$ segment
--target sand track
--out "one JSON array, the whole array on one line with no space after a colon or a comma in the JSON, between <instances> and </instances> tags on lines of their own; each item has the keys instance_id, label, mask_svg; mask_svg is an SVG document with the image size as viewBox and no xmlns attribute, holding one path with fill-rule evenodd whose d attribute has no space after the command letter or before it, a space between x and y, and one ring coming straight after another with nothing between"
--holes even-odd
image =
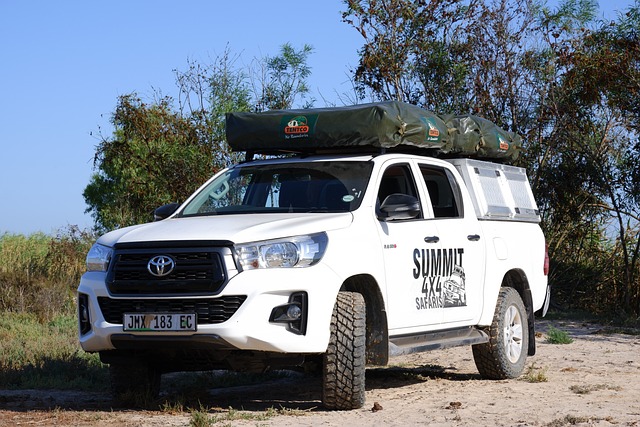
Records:
<instances>
[{"instance_id":1,"label":"sand track","mask_svg":"<svg viewBox=\"0 0 640 427\"><path fill-rule=\"evenodd\" d=\"M208 417L218 421L211 425L266 426L373 426L377 425L510 426L640 426L640 335L608 333L601 326L571 322L553 322L543 321L538 323L537 355L527 360L527 372L518 380L493 381L481 379L475 368L470 348L463 347L405 356L392 360L393 366L367 369L367 400L363 409L341 412L328 412L321 408L319 378L293 374L289 377L256 385L203 391L198 398ZM0 425L75 426L188 426L193 416L187 411L143 411L113 408L108 393L93 393L29 390L8 391L0 390ZM550 325L568 332L574 340L570 345L547 344L544 333ZM164 395L175 401L170 390L163 390ZM229 406L241 411L229 416Z\"/></svg>"}]
</instances>

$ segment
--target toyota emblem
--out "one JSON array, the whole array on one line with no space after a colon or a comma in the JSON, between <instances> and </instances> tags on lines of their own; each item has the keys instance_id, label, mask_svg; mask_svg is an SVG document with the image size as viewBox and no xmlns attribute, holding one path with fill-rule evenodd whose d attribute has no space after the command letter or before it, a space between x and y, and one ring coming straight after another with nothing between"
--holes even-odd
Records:
<instances>
[{"instance_id":1,"label":"toyota emblem","mask_svg":"<svg viewBox=\"0 0 640 427\"><path fill-rule=\"evenodd\" d=\"M163 277L168 275L172 272L175 267L175 261L171 257L164 255L157 255L150 259L147 265L147 270L154 276L159 277Z\"/></svg>"}]
</instances>

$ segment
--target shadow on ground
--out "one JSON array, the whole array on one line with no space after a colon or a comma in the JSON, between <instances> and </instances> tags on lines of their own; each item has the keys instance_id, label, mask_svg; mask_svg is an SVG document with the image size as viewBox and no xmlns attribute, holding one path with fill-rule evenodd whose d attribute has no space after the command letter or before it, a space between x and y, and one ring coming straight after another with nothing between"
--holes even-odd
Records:
<instances>
[{"instance_id":1,"label":"shadow on ground","mask_svg":"<svg viewBox=\"0 0 640 427\"><path fill-rule=\"evenodd\" d=\"M321 376L301 373L293 371L282 371L278 377L245 385L236 385L228 387L210 387L200 379L190 380L188 376L194 373L164 375L160 398L153 400L140 396L124 403L113 401L108 391L100 392L91 392L48 390L0 390L0 410L22 411L39 410L125 410L134 409L157 410L180 409L185 410L203 408L227 410L229 407L251 411L264 411L275 408L309 411L322 411L321 394ZM454 367L444 367L436 365L426 365L414 367L392 367L369 368L366 372L367 390L398 388L435 379L443 379L453 381L467 381L481 378L477 374L457 373Z\"/></svg>"}]
</instances>

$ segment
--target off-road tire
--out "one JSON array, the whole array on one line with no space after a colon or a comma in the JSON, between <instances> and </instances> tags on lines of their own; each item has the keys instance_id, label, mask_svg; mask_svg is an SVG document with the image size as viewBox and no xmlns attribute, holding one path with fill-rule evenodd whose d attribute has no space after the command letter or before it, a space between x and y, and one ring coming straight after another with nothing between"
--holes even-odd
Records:
<instances>
[{"instance_id":1,"label":"off-road tire","mask_svg":"<svg viewBox=\"0 0 640 427\"><path fill-rule=\"evenodd\" d=\"M345 292L339 292L333 311L330 328L331 333L328 348L323 357L323 387L322 400L325 407L332 410L347 410L361 408L365 402L365 385L366 309L364 299L359 293Z\"/></svg>"},{"instance_id":2,"label":"off-road tire","mask_svg":"<svg viewBox=\"0 0 640 427\"><path fill-rule=\"evenodd\" d=\"M111 363L109 367L109 371L112 395L115 400L126 403L136 399L155 399L159 394L161 379L161 373L148 363L133 360L129 363Z\"/></svg>"},{"instance_id":3,"label":"off-road tire","mask_svg":"<svg viewBox=\"0 0 640 427\"><path fill-rule=\"evenodd\" d=\"M500 289L492 324L486 332L489 334L489 342L472 346L474 359L477 369L484 378L491 379L501 379L516 378L520 376L524 368L527 356L529 335L528 334L528 319L526 309L518 292L512 288L504 287Z\"/></svg>"}]
</instances>

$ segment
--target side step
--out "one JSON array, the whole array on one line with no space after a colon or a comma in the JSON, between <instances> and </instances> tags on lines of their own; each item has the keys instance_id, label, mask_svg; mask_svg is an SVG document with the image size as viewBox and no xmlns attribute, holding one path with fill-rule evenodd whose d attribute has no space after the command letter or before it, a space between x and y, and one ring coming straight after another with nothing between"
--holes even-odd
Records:
<instances>
[{"instance_id":1,"label":"side step","mask_svg":"<svg viewBox=\"0 0 640 427\"><path fill-rule=\"evenodd\" d=\"M389 337L389 355L390 357L457 346L472 345L488 342L490 337L483 331L472 327L459 328L433 332L408 335L401 335Z\"/></svg>"}]
</instances>

